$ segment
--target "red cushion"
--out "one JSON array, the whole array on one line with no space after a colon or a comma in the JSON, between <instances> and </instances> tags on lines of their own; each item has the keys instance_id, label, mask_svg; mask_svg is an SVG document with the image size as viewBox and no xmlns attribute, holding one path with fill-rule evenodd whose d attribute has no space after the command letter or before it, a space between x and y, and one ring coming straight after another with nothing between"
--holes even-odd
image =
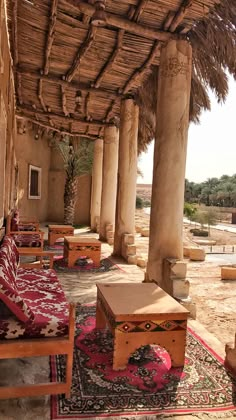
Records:
<instances>
[{"instance_id":1,"label":"red cushion","mask_svg":"<svg viewBox=\"0 0 236 420\"><path fill-rule=\"evenodd\" d=\"M23 234L16 234L12 236L14 240L17 247L33 247L38 248L36 247L41 247L41 236L38 234L33 234L35 233L30 234L26 234L28 235L21 233Z\"/></svg>"},{"instance_id":2,"label":"red cushion","mask_svg":"<svg viewBox=\"0 0 236 420\"><path fill-rule=\"evenodd\" d=\"M14 242L10 236L6 236L3 241L2 245L0 249L0 300L4 302L9 309L14 313L19 320L25 322L34 318L34 314L20 295L17 286L16 278L16 274L19 256Z\"/></svg>"}]
</instances>

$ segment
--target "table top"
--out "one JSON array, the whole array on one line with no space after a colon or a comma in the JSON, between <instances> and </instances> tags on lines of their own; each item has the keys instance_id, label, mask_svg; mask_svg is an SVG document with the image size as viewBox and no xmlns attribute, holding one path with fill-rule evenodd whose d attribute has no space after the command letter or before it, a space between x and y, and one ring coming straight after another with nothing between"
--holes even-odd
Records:
<instances>
[{"instance_id":1,"label":"table top","mask_svg":"<svg viewBox=\"0 0 236 420\"><path fill-rule=\"evenodd\" d=\"M84 244L92 244L97 245L102 243L98 240L99 239L93 238L83 237L77 236L65 236L64 239L66 241L69 243Z\"/></svg>"},{"instance_id":2,"label":"table top","mask_svg":"<svg viewBox=\"0 0 236 420\"><path fill-rule=\"evenodd\" d=\"M117 321L132 319L146 319L148 314L149 320L153 315L153 319L186 319L189 311L186 309L162 289L154 283L120 283L108 284L102 283L104 284L97 284L97 288L100 292L115 317Z\"/></svg>"},{"instance_id":3,"label":"table top","mask_svg":"<svg viewBox=\"0 0 236 420\"><path fill-rule=\"evenodd\" d=\"M59 229L61 228L66 229L66 228L70 229L74 229L72 225L50 225L52 224L48 225L48 228L51 229Z\"/></svg>"}]
</instances>

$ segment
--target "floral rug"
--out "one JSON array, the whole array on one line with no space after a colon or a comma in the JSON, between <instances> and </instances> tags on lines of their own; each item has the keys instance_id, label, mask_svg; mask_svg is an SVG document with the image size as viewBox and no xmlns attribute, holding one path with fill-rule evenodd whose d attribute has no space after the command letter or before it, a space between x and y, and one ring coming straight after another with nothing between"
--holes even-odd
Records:
<instances>
[{"instance_id":1,"label":"floral rug","mask_svg":"<svg viewBox=\"0 0 236 420\"><path fill-rule=\"evenodd\" d=\"M170 358L167 352L163 349L151 346L144 346L133 354L126 369L122 371L112 371L113 341L109 330L95 330L95 305L77 306L77 325L75 342L71 399L66 399L63 395L52 396L51 405L51 419L97 419L108 417L123 419L131 415L132 420L144 415L146 419L156 418L158 414L172 413L177 414L184 413L234 411L236 402L236 380L230 372L226 371L221 359L197 336L189 328L188 333L186 355L184 368L171 368ZM51 372L53 380L63 380L65 373L65 361L64 356L52 356L51 361Z\"/></svg>"}]
</instances>

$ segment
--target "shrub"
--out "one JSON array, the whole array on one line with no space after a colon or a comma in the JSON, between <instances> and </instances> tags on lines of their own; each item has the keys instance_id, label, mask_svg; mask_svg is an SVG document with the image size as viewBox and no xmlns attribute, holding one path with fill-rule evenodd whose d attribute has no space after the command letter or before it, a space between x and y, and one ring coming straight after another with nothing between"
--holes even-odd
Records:
<instances>
[{"instance_id":1,"label":"shrub","mask_svg":"<svg viewBox=\"0 0 236 420\"><path fill-rule=\"evenodd\" d=\"M143 208L144 205L143 200L140 196L136 196L136 208L138 209Z\"/></svg>"}]
</instances>

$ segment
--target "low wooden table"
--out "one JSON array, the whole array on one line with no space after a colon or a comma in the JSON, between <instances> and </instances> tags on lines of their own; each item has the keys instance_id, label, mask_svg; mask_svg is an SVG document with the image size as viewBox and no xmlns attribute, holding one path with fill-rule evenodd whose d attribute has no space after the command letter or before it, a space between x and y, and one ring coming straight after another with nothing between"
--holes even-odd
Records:
<instances>
[{"instance_id":1,"label":"low wooden table","mask_svg":"<svg viewBox=\"0 0 236 420\"><path fill-rule=\"evenodd\" d=\"M72 236L65 236L64 241L64 258L68 260L68 267L73 267L77 259L82 256L85 256L92 259L95 267L100 267L101 249L101 242L95 238L80 237Z\"/></svg>"},{"instance_id":2,"label":"low wooden table","mask_svg":"<svg viewBox=\"0 0 236 420\"><path fill-rule=\"evenodd\" d=\"M73 226L69 225L48 225L48 241L50 246L54 245L57 239L64 237L66 235L74 235L74 230Z\"/></svg>"},{"instance_id":3,"label":"low wooden table","mask_svg":"<svg viewBox=\"0 0 236 420\"><path fill-rule=\"evenodd\" d=\"M113 366L113 370L118 370L125 369L130 356L135 350L144 345L153 344L159 345L167 350L171 358L172 366L184 366L185 353L188 309L186 309L154 283L120 283L118 284L97 284L96 328L102 329L108 325L114 337Z\"/></svg>"}]
</instances>

